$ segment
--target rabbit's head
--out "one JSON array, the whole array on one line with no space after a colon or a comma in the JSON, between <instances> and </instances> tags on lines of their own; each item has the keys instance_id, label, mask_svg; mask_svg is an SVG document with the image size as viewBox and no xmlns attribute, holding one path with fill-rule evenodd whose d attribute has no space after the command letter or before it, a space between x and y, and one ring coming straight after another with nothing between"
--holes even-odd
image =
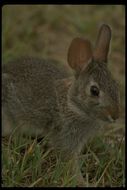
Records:
<instances>
[{"instance_id":1,"label":"rabbit's head","mask_svg":"<svg viewBox=\"0 0 127 190\"><path fill-rule=\"evenodd\" d=\"M83 39L79 38L75 38L72 42L69 48L68 53L68 62L70 66L75 72L75 79L70 89L68 99L69 97L69 104L76 110L81 113L87 114L91 117L95 117L95 118L105 122L112 122L116 120L119 116L119 109L120 105L119 91L118 86L116 82L113 78L109 70L108 69L108 65L107 60L110 42L111 36L111 28L107 25L103 24L100 29L94 50L92 48L90 41Z\"/></svg>"}]
</instances>

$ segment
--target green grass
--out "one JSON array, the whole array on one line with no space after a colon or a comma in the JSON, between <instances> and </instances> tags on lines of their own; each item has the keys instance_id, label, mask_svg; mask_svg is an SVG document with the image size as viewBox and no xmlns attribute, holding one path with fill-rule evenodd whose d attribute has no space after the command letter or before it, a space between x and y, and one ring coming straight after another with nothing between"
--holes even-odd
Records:
<instances>
[{"instance_id":1,"label":"green grass","mask_svg":"<svg viewBox=\"0 0 127 190\"><path fill-rule=\"evenodd\" d=\"M42 140L39 144L36 139L32 140L28 138L19 137L15 138L5 139L3 140L2 165L3 186L14 187L31 187L54 186L58 186L62 187L71 186L75 187L75 177L69 174L69 163L64 164L60 163L56 155L54 150L47 146L46 140ZM83 153L79 159L81 164L82 172L87 186L102 187L108 186L113 187L117 187L124 186L124 169L125 171L124 162L124 133L119 135L118 131L123 129L118 127L112 128L109 133L105 133L105 135L101 135L96 137L88 142L84 149ZM115 129L115 132L112 130Z\"/></svg>"},{"instance_id":2,"label":"green grass","mask_svg":"<svg viewBox=\"0 0 127 190\"><path fill-rule=\"evenodd\" d=\"M14 6L4 6L2 13L3 17L2 26L2 61L6 62L20 56L31 56L50 58L55 59L67 65L67 51L70 43L73 38L78 36L90 38L93 43L96 37L98 28L102 22L108 23L112 28L112 38L110 59L109 66L115 78L120 83L121 105L121 121L115 126L110 126L106 128L104 133L97 134L95 138L88 141L84 148L83 154L80 159L80 162L85 181L87 186L102 187L119 187L125 185L125 172L124 133L124 126L125 114L124 110L125 104L125 42L125 15L124 6L106 5L108 6L100 5L101 6L93 5L78 5L74 6L70 5L55 5ZM75 178L69 172L69 165L60 163L56 155L54 150L47 146L47 140L43 140L38 143L36 139L25 138L13 135L12 137L3 139L2 144L2 173L3 187L23 187L64 186L75 186Z\"/></svg>"}]
</instances>

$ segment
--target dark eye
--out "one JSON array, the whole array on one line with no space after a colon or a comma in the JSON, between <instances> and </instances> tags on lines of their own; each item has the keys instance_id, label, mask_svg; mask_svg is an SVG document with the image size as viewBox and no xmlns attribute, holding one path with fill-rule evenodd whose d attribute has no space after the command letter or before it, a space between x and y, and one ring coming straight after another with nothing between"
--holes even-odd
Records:
<instances>
[{"instance_id":1,"label":"dark eye","mask_svg":"<svg viewBox=\"0 0 127 190\"><path fill-rule=\"evenodd\" d=\"M99 96L99 91L98 86L97 88L94 84L93 87L92 85L90 89L91 95L95 96Z\"/></svg>"}]
</instances>

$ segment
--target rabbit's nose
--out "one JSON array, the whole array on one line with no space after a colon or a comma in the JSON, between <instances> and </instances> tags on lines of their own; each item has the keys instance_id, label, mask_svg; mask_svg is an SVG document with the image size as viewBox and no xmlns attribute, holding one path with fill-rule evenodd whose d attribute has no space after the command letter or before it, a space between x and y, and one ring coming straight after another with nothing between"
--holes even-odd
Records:
<instances>
[{"instance_id":1,"label":"rabbit's nose","mask_svg":"<svg viewBox=\"0 0 127 190\"><path fill-rule=\"evenodd\" d=\"M119 118L120 113L120 109L118 105L117 107L111 109L111 116L114 121Z\"/></svg>"},{"instance_id":2,"label":"rabbit's nose","mask_svg":"<svg viewBox=\"0 0 127 190\"><path fill-rule=\"evenodd\" d=\"M119 118L119 115L118 114L115 114L111 115L111 116L114 121Z\"/></svg>"}]
</instances>

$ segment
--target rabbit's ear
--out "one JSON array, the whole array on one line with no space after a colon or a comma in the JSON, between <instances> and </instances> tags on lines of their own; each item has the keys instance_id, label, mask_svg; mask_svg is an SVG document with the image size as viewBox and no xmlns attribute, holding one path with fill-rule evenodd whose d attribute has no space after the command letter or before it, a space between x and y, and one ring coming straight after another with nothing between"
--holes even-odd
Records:
<instances>
[{"instance_id":1,"label":"rabbit's ear","mask_svg":"<svg viewBox=\"0 0 127 190\"><path fill-rule=\"evenodd\" d=\"M81 69L86 65L87 67L88 61L91 57L92 59L92 47L90 41L80 38L76 38L74 39L73 39L69 48L68 53L68 62L71 68L75 70L77 74L78 73L82 70Z\"/></svg>"},{"instance_id":2,"label":"rabbit's ear","mask_svg":"<svg viewBox=\"0 0 127 190\"><path fill-rule=\"evenodd\" d=\"M111 37L111 29L108 25L104 24L100 27L100 28L97 39L94 52L93 54L93 58L95 61L106 62L107 62L107 60L109 49Z\"/></svg>"}]
</instances>

